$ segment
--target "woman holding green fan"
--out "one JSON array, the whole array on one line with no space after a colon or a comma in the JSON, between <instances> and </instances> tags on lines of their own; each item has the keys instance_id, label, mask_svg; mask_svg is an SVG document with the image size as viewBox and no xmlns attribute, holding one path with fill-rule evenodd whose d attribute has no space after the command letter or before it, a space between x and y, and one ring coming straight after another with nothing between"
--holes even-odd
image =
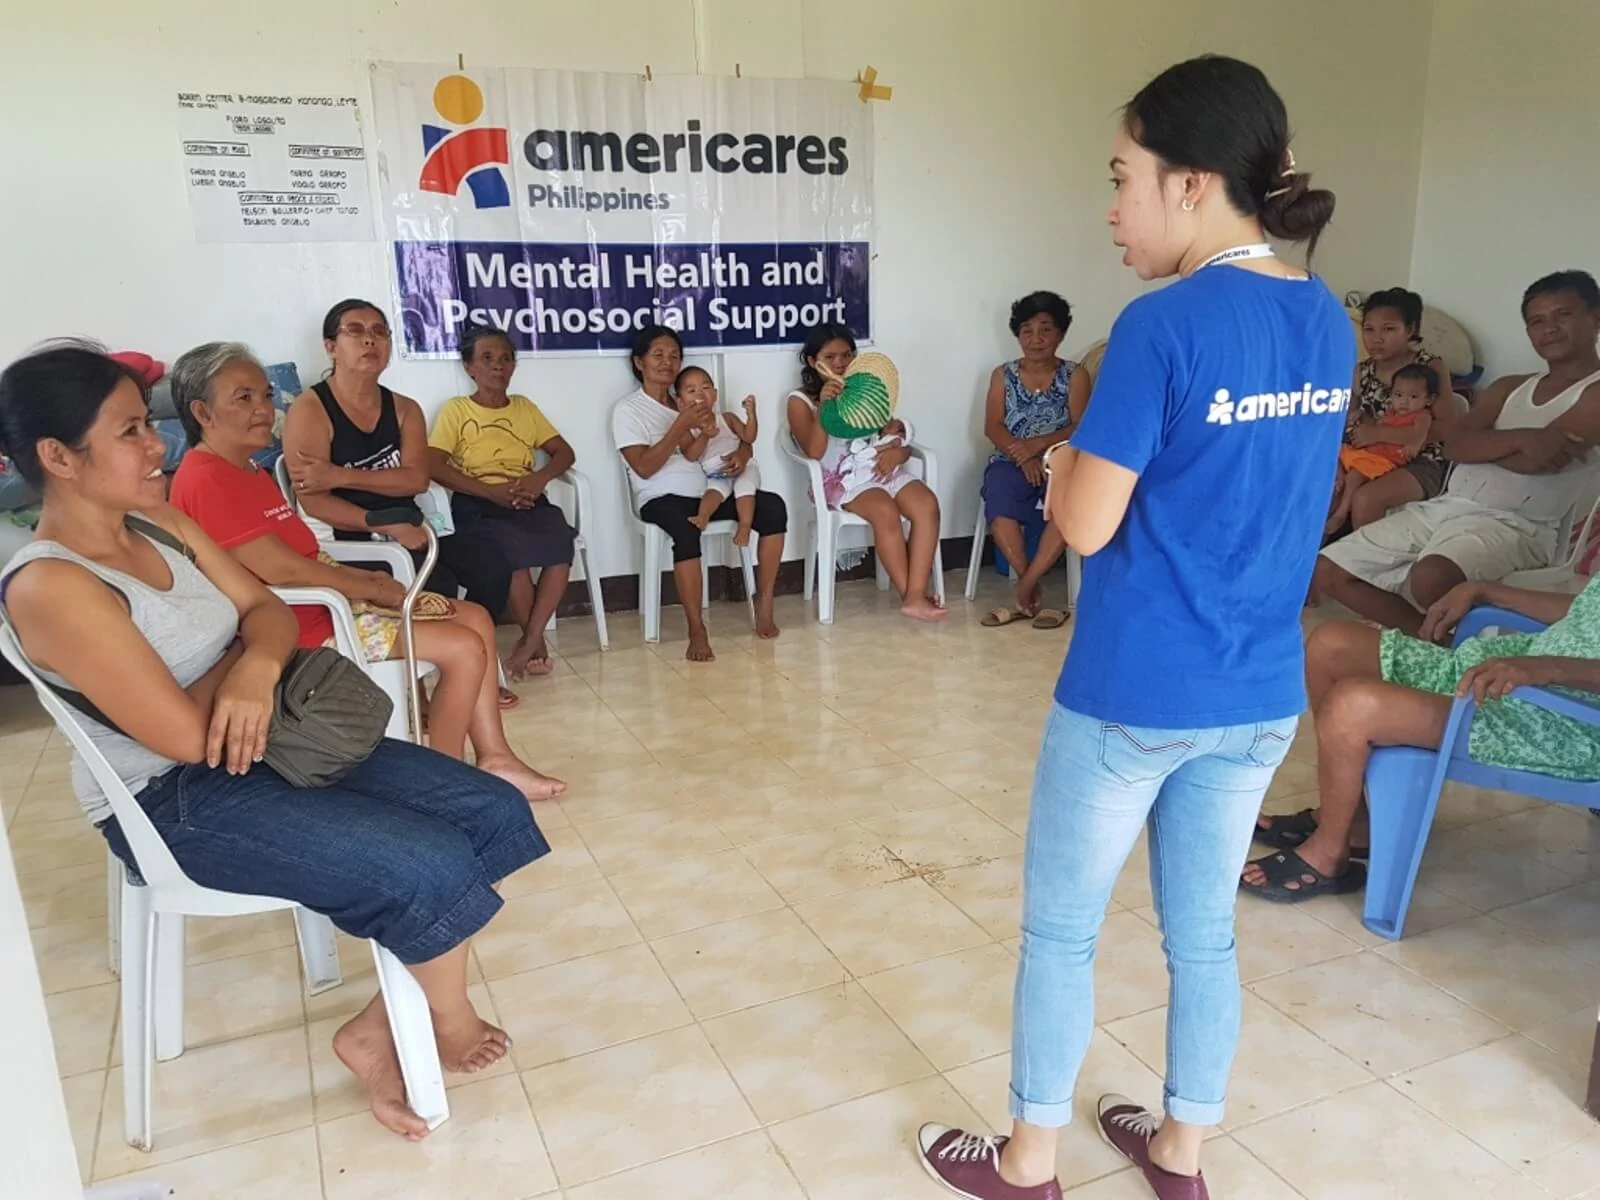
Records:
<instances>
[{"instance_id":1,"label":"woman holding green fan","mask_svg":"<svg viewBox=\"0 0 1600 1200\"><path fill-rule=\"evenodd\" d=\"M906 467L912 455L906 425L892 415L897 381L878 374L853 376L848 409L835 403L846 390L845 374L856 357L856 341L849 328L838 324L822 324L811 329L801 350L801 386L787 398L789 428L800 451L820 463L826 505L859 516L870 524L878 559L902 599L901 613L918 621L942 621L948 613L930 592L930 579L940 531L940 511L935 493ZM902 518L910 521L910 536L905 535ZM892 376L893 368L883 359L884 372Z\"/></svg>"}]
</instances>

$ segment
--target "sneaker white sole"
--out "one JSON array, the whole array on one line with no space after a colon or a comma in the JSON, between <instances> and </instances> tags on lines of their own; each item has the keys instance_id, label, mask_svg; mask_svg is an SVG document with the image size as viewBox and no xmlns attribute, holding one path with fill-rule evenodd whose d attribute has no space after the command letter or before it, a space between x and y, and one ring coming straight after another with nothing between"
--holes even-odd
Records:
<instances>
[{"instance_id":1,"label":"sneaker white sole","mask_svg":"<svg viewBox=\"0 0 1600 1200\"><path fill-rule=\"evenodd\" d=\"M1122 1106L1134 1106L1135 1102L1119 1094L1109 1093L1098 1099L1096 1107L1096 1130L1101 1140L1127 1162L1136 1167L1141 1165L1111 1139L1105 1128L1103 1114L1107 1109Z\"/></svg>"},{"instance_id":2,"label":"sneaker white sole","mask_svg":"<svg viewBox=\"0 0 1600 1200\"><path fill-rule=\"evenodd\" d=\"M923 1131L935 1126L932 1122L919 1128L916 1138L916 1149L918 1162L926 1174L949 1193L967 1200L984 1200L984 1198L955 1187L940 1175L930 1161L923 1139ZM937 1140L937 1134L928 1143ZM939 1126L941 1130L947 1127Z\"/></svg>"}]
</instances>

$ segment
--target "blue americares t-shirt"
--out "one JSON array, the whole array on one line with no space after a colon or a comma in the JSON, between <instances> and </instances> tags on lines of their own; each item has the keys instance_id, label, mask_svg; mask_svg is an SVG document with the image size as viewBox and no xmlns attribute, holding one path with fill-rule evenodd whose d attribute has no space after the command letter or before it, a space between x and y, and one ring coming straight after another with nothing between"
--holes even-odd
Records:
<instances>
[{"instance_id":1,"label":"blue americares t-shirt","mask_svg":"<svg viewBox=\"0 0 1600 1200\"><path fill-rule=\"evenodd\" d=\"M1165 729L1217 727L1286 718L1305 708L1301 613L1328 509L1356 361L1353 329L1340 303L1320 280L1287 280L1219 264L1132 302L1115 323L1087 412L1071 444L1139 474L1125 519L1108 545L1086 560L1072 641L1054 695L1064 707L1104 721Z\"/></svg>"}]
</instances>

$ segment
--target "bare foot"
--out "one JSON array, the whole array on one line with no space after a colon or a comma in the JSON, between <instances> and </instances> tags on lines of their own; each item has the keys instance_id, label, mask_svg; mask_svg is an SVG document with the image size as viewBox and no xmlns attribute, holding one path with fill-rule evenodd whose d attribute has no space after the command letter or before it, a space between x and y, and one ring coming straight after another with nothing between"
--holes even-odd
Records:
<instances>
[{"instance_id":1,"label":"bare foot","mask_svg":"<svg viewBox=\"0 0 1600 1200\"><path fill-rule=\"evenodd\" d=\"M734 545L742 548L749 546L751 537L752 530L748 527L741 526L736 529L732 539Z\"/></svg>"},{"instance_id":2,"label":"bare foot","mask_svg":"<svg viewBox=\"0 0 1600 1200\"><path fill-rule=\"evenodd\" d=\"M709 525L709 518L697 514L688 518L690 524L694 527L702 531Z\"/></svg>"},{"instance_id":3,"label":"bare foot","mask_svg":"<svg viewBox=\"0 0 1600 1200\"><path fill-rule=\"evenodd\" d=\"M436 1012L433 1016L436 1038L441 1064L445 1070L457 1073L474 1073L492 1066L506 1055L510 1047L510 1040L504 1031L478 1017L468 1004L463 1004L460 1016L446 1019Z\"/></svg>"},{"instance_id":4,"label":"bare foot","mask_svg":"<svg viewBox=\"0 0 1600 1200\"><path fill-rule=\"evenodd\" d=\"M492 756L478 759L476 765L481 769L516 786L529 801L543 801L556 799L565 793L568 785L563 781L545 775L524 763L513 755L502 757Z\"/></svg>"},{"instance_id":5,"label":"bare foot","mask_svg":"<svg viewBox=\"0 0 1600 1200\"><path fill-rule=\"evenodd\" d=\"M689 643L686 653L686 660L693 662L712 662L715 658L709 639L707 631L702 627L697 630L691 629L689 633Z\"/></svg>"},{"instance_id":6,"label":"bare foot","mask_svg":"<svg viewBox=\"0 0 1600 1200\"><path fill-rule=\"evenodd\" d=\"M1036 615L1041 601L1041 585L1035 584L1025 596L1019 588L1014 589L1014 605L1017 611L1021 612L1030 618Z\"/></svg>"},{"instance_id":7,"label":"bare foot","mask_svg":"<svg viewBox=\"0 0 1600 1200\"><path fill-rule=\"evenodd\" d=\"M525 635L519 640L505 664L506 674L511 680L520 681L530 674L535 676L548 675L552 668L542 631L536 635Z\"/></svg>"},{"instance_id":8,"label":"bare foot","mask_svg":"<svg viewBox=\"0 0 1600 1200\"><path fill-rule=\"evenodd\" d=\"M363 1011L340 1028L333 1037L332 1046L339 1059L366 1088L372 1113L381 1126L416 1143L429 1135L428 1125L408 1107L399 1063L380 996L376 996Z\"/></svg>"},{"instance_id":9,"label":"bare foot","mask_svg":"<svg viewBox=\"0 0 1600 1200\"><path fill-rule=\"evenodd\" d=\"M781 632L774 618L774 600L772 596L762 597L758 596L756 602L756 618L755 633L759 639L768 640L777 638Z\"/></svg>"},{"instance_id":10,"label":"bare foot","mask_svg":"<svg viewBox=\"0 0 1600 1200\"><path fill-rule=\"evenodd\" d=\"M499 710L505 712L516 708L521 703L521 696L507 688L499 688L497 698Z\"/></svg>"},{"instance_id":11,"label":"bare foot","mask_svg":"<svg viewBox=\"0 0 1600 1200\"><path fill-rule=\"evenodd\" d=\"M900 609L902 614L912 619L924 622L933 623L945 620L949 615L947 610L928 597L905 600Z\"/></svg>"}]
</instances>

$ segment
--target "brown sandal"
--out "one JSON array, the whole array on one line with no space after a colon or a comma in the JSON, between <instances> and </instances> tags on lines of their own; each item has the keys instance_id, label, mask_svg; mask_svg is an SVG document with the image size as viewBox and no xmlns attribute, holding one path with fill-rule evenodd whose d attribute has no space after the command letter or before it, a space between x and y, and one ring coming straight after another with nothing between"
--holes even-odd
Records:
<instances>
[{"instance_id":1,"label":"brown sandal","mask_svg":"<svg viewBox=\"0 0 1600 1200\"><path fill-rule=\"evenodd\" d=\"M1021 621L1028 621L1034 619L1034 614L1018 609L1014 609L1007 607L999 607L986 614L979 623L985 628L997 628Z\"/></svg>"}]
</instances>

